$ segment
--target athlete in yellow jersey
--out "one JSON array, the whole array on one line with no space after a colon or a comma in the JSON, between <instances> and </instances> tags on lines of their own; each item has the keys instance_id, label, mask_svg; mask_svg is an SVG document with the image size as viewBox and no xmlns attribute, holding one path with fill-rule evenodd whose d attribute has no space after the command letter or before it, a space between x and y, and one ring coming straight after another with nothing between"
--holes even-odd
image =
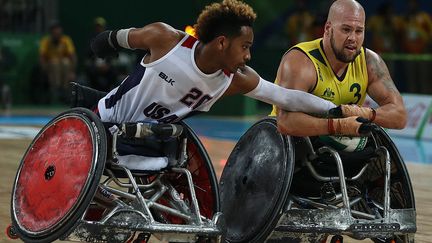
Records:
<instances>
[{"instance_id":1,"label":"athlete in yellow jersey","mask_svg":"<svg viewBox=\"0 0 432 243\"><path fill-rule=\"evenodd\" d=\"M355 104L362 105L366 96L366 91L368 83L368 79L364 48L362 48L360 53L353 62L349 63L341 77L336 75L331 68L330 64L325 55L322 46L322 38L313 41L300 43L293 47L289 51L295 49L304 53L314 65L317 76L317 80L313 88L308 91L317 96L330 101L337 105L346 104ZM276 109L274 105L272 115L276 115Z\"/></svg>"},{"instance_id":2,"label":"athlete in yellow jersey","mask_svg":"<svg viewBox=\"0 0 432 243\"><path fill-rule=\"evenodd\" d=\"M334 134L349 135L361 135L363 121L359 121L356 117L360 116L386 128L402 129L406 123L406 111L400 94L390 76L386 64L375 52L362 47L364 39L365 25L365 15L363 7L356 0L337 0L331 6L326 24L323 38L308 42L300 43L289 50L282 58L277 74L276 82L283 87L305 91L309 92L334 103L340 105L339 110L346 118L336 119L325 119L313 117L307 114L296 112L287 112L276 107L271 114L277 115L279 132L294 136L310 136ZM363 104L366 93L381 106L375 110L357 105Z\"/></svg>"}]
</instances>

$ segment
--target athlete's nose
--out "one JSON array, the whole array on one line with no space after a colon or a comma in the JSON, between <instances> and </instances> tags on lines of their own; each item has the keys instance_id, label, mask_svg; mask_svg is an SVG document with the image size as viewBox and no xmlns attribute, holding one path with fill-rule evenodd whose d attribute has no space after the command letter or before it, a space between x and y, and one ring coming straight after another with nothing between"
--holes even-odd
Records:
<instances>
[{"instance_id":1,"label":"athlete's nose","mask_svg":"<svg viewBox=\"0 0 432 243\"><path fill-rule=\"evenodd\" d=\"M245 56L244 57L245 62L247 62L251 60L251 54L249 50L248 50Z\"/></svg>"},{"instance_id":2,"label":"athlete's nose","mask_svg":"<svg viewBox=\"0 0 432 243\"><path fill-rule=\"evenodd\" d=\"M352 30L349 34L347 39L351 42L355 42L356 40L355 32L353 31Z\"/></svg>"}]
</instances>

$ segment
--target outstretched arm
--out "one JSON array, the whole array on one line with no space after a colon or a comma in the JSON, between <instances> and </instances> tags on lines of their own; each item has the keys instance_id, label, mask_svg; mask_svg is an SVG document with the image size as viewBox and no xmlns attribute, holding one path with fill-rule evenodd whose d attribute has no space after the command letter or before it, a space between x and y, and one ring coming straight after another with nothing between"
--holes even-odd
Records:
<instances>
[{"instance_id":1,"label":"outstretched arm","mask_svg":"<svg viewBox=\"0 0 432 243\"><path fill-rule=\"evenodd\" d=\"M164 23L157 22L155 23L149 24L141 28L132 28L116 30L108 30L103 32L96 36L94 40L92 40L91 47L94 53L99 57L105 58L106 57L116 55L117 51L122 48L129 49L140 49L149 51L150 55L148 55L148 63L158 59L164 55L180 41L184 37L184 33Z\"/></svg>"},{"instance_id":2,"label":"outstretched arm","mask_svg":"<svg viewBox=\"0 0 432 243\"><path fill-rule=\"evenodd\" d=\"M327 115L328 110L336 106L332 103L324 100L320 98L305 92L297 90L288 89L281 87L263 79L251 68L246 66L244 69L237 72L234 77L231 85L226 94L242 93L249 97L271 104L274 104L281 107L286 110L291 111L297 111L321 115Z\"/></svg>"}]
</instances>

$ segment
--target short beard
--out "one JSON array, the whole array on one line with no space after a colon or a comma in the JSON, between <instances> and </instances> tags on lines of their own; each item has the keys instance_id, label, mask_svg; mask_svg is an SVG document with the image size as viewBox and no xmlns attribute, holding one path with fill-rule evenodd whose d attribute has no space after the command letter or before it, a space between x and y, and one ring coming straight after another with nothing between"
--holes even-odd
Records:
<instances>
[{"instance_id":1,"label":"short beard","mask_svg":"<svg viewBox=\"0 0 432 243\"><path fill-rule=\"evenodd\" d=\"M347 63L353 62L358 55L359 55L361 51L359 50L354 54L352 58L351 58L343 53L343 46L341 50L338 50L336 47L333 32L333 30L331 30L331 39L330 37L331 47L332 49L334 54L335 54L336 59L342 62Z\"/></svg>"}]
</instances>

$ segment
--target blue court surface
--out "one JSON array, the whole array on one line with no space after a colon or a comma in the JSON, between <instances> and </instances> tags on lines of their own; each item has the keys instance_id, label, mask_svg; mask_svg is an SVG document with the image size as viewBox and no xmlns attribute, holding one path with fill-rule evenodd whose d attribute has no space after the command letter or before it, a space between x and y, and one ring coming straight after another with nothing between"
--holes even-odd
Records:
<instances>
[{"instance_id":1,"label":"blue court surface","mask_svg":"<svg viewBox=\"0 0 432 243\"><path fill-rule=\"evenodd\" d=\"M205 136L210 138L219 139L231 140L235 141L239 139L253 123L253 121L231 120L225 119L201 117L203 118L190 118L185 121L187 122L199 136ZM0 116L0 138L22 138L35 136L39 128L17 127L11 127L14 126L43 126L53 117L47 116L17 116ZM421 163L427 163L432 164L432 141L411 139L412 138L392 137L401 154L405 161Z\"/></svg>"}]
</instances>

